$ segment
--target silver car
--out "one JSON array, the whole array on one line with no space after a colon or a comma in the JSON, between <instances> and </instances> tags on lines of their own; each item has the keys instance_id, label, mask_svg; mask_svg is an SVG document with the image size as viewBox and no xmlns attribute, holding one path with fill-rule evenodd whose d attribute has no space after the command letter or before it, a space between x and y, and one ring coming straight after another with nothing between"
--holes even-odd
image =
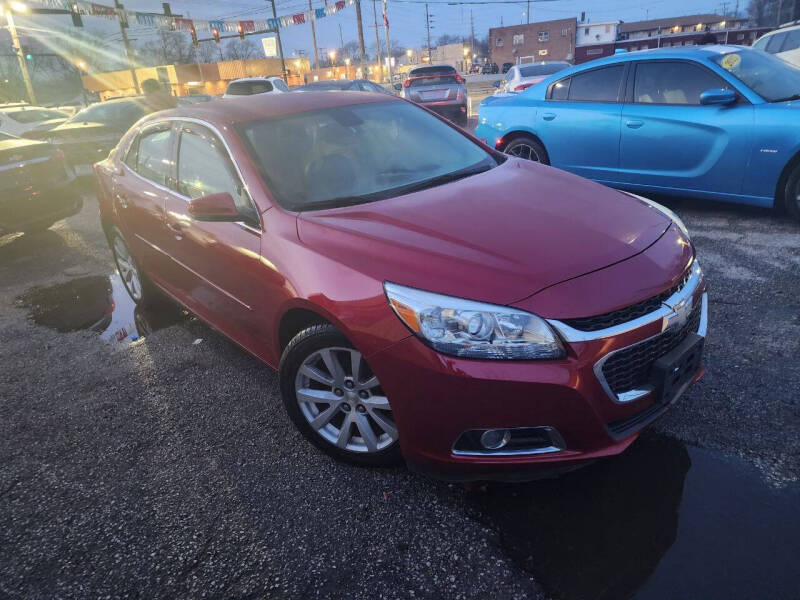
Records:
<instances>
[{"instance_id":1,"label":"silver car","mask_svg":"<svg viewBox=\"0 0 800 600\"><path fill-rule=\"evenodd\" d=\"M395 84L395 89L402 91L402 97L419 104L449 119L460 126L467 125L467 92L464 80L454 67L447 65L431 65L418 67L409 71L407 79L402 84Z\"/></svg>"}]
</instances>

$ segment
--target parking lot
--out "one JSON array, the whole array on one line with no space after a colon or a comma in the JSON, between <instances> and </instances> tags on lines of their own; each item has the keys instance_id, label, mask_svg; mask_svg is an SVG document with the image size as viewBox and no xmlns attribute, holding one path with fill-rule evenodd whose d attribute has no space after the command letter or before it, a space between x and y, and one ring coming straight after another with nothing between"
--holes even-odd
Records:
<instances>
[{"instance_id":1,"label":"parking lot","mask_svg":"<svg viewBox=\"0 0 800 600\"><path fill-rule=\"evenodd\" d=\"M79 328L94 319L74 312L76 294L81 306L106 303L113 263L100 228L96 200L88 193L82 212L40 234L0 237L0 535L0 598L203 597L256 598L796 598L800 528L796 513L800 495L800 229L796 223L764 210L686 200L666 201L688 224L710 284L710 321L706 355L707 375L624 454L552 480L523 484L454 485L428 480L405 469L369 470L338 464L305 442L284 413L274 373L203 323L166 304L138 318L145 336L133 342L129 328L104 334Z\"/></svg>"}]
</instances>

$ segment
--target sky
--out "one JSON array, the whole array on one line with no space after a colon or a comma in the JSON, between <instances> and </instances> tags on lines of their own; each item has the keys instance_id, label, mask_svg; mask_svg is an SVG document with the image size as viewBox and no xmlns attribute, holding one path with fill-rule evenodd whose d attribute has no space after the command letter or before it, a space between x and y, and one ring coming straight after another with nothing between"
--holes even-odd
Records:
<instances>
[{"instance_id":1,"label":"sky","mask_svg":"<svg viewBox=\"0 0 800 600\"><path fill-rule=\"evenodd\" d=\"M531 22L579 16L584 10L588 20L596 22L612 20L632 21L701 13L733 13L737 0L722 1L718 0L531 0ZM512 3L507 0L482 0L481 4L454 3L443 0L431 0L429 7L432 22L431 37L433 43L441 34L469 35L471 15L476 37L485 38L490 27L524 23L527 17L525 13L528 3L524 0ZM265 19L272 16L268 0L170 0L172 11L190 18L240 20ZM420 0L388 0L388 16L390 23L390 37L405 47L418 47L425 44L425 4ZM316 22L319 52L340 47L340 28L344 42L357 40L356 7L348 5L344 11ZM285 56L290 57L303 50L307 56L313 54L310 25L291 26L281 31ZM97 17L84 16L84 31L109 39L119 39L119 27L112 21ZM362 13L365 41L368 47L374 47L375 39L372 0L362 0ZM308 0L276 0L278 16L308 11ZM126 9L153 12L161 12L161 0L123 0ZM31 16L32 25L57 24L65 28L72 27L69 17L55 17ZM152 29L132 26L128 35L137 42L143 42L155 35ZM382 41L384 37L380 12L382 3L378 0L377 9ZM739 0L739 11L743 14L748 0ZM324 6L324 0L311 0L314 8ZM113 4L113 0L96 0L104 4ZM29 0L33 6L36 0Z\"/></svg>"}]
</instances>

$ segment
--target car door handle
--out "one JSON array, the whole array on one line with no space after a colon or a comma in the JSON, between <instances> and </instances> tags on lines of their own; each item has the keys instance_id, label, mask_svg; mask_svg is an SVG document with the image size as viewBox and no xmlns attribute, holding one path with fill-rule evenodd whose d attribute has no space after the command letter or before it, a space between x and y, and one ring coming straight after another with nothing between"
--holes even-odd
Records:
<instances>
[{"instance_id":1,"label":"car door handle","mask_svg":"<svg viewBox=\"0 0 800 600\"><path fill-rule=\"evenodd\" d=\"M641 128L644 124L644 122L640 120L630 120L626 121L626 123L627 128L636 129Z\"/></svg>"},{"instance_id":2,"label":"car door handle","mask_svg":"<svg viewBox=\"0 0 800 600\"><path fill-rule=\"evenodd\" d=\"M543 120L550 121L554 120L556 118L556 114L554 113L543 113L542 116Z\"/></svg>"},{"instance_id":3,"label":"car door handle","mask_svg":"<svg viewBox=\"0 0 800 600\"><path fill-rule=\"evenodd\" d=\"M116 195L116 199L122 209L126 209L128 206L128 201L126 197L124 195L117 193Z\"/></svg>"},{"instance_id":4,"label":"car door handle","mask_svg":"<svg viewBox=\"0 0 800 600\"><path fill-rule=\"evenodd\" d=\"M183 239L183 231L182 226L178 223L168 221L165 226L173 233L176 240L180 240Z\"/></svg>"}]
</instances>

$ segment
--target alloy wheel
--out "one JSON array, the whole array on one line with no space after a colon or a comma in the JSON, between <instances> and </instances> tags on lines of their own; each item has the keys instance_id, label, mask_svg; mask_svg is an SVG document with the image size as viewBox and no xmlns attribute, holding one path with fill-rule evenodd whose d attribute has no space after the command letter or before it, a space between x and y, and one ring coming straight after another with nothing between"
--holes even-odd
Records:
<instances>
[{"instance_id":1,"label":"alloy wheel","mask_svg":"<svg viewBox=\"0 0 800 600\"><path fill-rule=\"evenodd\" d=\"M142 293L141 278L136 264L124 240L118 234L114 239L113 245L114 253L120 275L124 283L126 288L133 299L138 302L142 299Z\"/></svg>"},{"instance_id":2,"label":"alloy wheel","mask_svg":"<svg viewBox=\"0 0 800 600\"><path fill-rule=\"evenodd\" d=\"M341 449L359 453L373 453L381 451L396 442L398 435L388 400L381 388L378 380L357 350L345 347L327 347L314 352L305 359L298 370L295 380L295 395L300 411L313 430L328 442Z\"/></svg>"},{"instance_id":3,"label":"alloy wheel","mask_svg":"<svg viewBox=\"0 0 800 600\"><path fill-rule=\"evenodd\" d=\"M540 162L540 158L536 149L529 145L524 143L520 143L513 146L506 150L506 154L535 162Z\"/></svg>"}]
</instances>

